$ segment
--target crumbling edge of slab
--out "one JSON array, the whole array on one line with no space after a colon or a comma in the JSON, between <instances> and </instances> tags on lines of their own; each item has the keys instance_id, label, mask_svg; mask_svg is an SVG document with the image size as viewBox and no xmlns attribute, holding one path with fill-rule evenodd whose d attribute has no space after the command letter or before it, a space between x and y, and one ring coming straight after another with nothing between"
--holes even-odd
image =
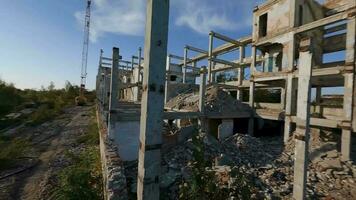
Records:
<instances>
[{"instance_id":1,"label":"crumbling edge of slab","mask_svg":"<svg viewBox=\"0 0 356 200\"><path fill-rule=\"evenodd\" d=\"M124 166L122 161L117 152L117 148L107 136L107 128L105 123L101 119L98 110L96 110L96 115L100 141L100 153L102 169L103 181L103 191L105 200L127 200L128 198L126 179L124 172Z\"/></svg>"}]
</instances>

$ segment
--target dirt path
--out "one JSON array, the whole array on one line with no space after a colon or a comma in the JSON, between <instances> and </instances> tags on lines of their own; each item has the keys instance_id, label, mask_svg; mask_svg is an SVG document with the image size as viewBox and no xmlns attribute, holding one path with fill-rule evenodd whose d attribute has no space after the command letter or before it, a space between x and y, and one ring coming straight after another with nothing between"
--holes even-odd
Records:
<instances>
[{"instance_id":1,"label":"dirt path","mask_svg":"<svg viewBox=\"0 0 356 200\"><path fill-rule=\"evenodd\" d=\"M53 120L40 125L34 128L29 128L21 133L21 137L29 138L33 145L33 149L31 151L31 156L38 159L37 165L27 170L4 179L0 180L0 199L21 199L28 200L39 199L43 192L49 192L43 187L49 183L50 174L54 171L57 171L64 167L65 163L61 162L65 152L69 147L74 145L76 138L82 133L83 133L90 123L90 113L93 108L91 107L71 107L73 108L66 109L64 113Z\"/></svg>"}]
</instances>

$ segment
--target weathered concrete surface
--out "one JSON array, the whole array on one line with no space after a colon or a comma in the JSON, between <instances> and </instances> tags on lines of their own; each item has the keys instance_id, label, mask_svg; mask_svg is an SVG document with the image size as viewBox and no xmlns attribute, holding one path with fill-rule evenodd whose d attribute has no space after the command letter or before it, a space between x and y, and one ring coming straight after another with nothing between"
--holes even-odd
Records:
<instances>
[{"instance_id":1,"label":"weathered concrete surface","mask_svg":"<svg viewBox=\"0 0 356 200\"><path fill-rule=\"evenodd\" d=\"M119 127L115 130L114 137L115 144L118 146L118 151L121 158L125 161L129 161L136 160L138 157L139 142L140 128L140 122L138 121L117 121L115 127Z\"/></svg>"},{"instance_id":2,"label":"weathered concrete surface","mask_svg":"<svg viewBox=\"0 0 356 200\"><path fill-rule=\"evenodd\" d=\"M218 139L220 140L224 140L224 139L233 135L234 122L233 119L223 119L221 124L218 127Z\"/></svg>"},{"instance_id":3,"label":"weathered concrete surface","mask_svg":"<svg viewBox=\"0 0 356 200\"><path fill-rule=\"evenodd\" d=\"M161 133L163 125L164 91L165 79L166 75L165 71L167 51L168 37L169 7L169 0L147 0L146 26L145 35L144 66L143 93L142 95L140 136L139 157L137 185L137 200L151 200L160 198L159 178L161 171L161 150L162 138Z\"/></svg>"}]
</instances>

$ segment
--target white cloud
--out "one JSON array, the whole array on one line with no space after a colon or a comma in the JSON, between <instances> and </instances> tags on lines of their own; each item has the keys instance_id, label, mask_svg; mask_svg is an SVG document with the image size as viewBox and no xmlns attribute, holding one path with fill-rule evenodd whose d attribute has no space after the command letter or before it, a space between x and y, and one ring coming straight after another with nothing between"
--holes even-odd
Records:
<instances>
[{"instance_id":1,"label":"white cloud","mask_svg":"<svg viewBox=\"0 0 356 200\"><path fill-rule=\"evenodd\" d=\"M118 34L140 36L144 35L145 19L145 1L141 0L93 0L91 16L90 41L95 42L98 38L102 36L106 33L114 33ZM84 15L83 11L75 13L76 19L83 24Z\"/></svg>"},{"instance_id":2,"label":"white cloud","mask_svg":"<svg viewBox=\"0 0 356 200\"><path fill-rule=\"evenodd\" d=\"M257 3L258 1L261 2L261 0L218 0L220 1L212 0L173 0L173 6L178 10L177 13L175 24L179 26L186 26L199 33L203 34L207 34L209 31L214 30L218 31L225 30L237 30L251 26L252 20L252 12L253 8Z\"/></svg>"},{"instance_id":3,"label":"white cloud","mask_svg":"<svg viewBox=\"0 0 356 200\"><path fill-rule=\"evenodd\" d=\"M184 26L189 28L200 34L206 34L211 30L221 31L222 30L237 30L251 25L252 13L253 6L260 0L175 0L171 0L171 24L178 26ZM93 43L100 37L108 33L121 34L123 35L144 36L145 21L145 8L146 0L93 0L90 38ZM75 13L76 19L83 24L84 11Z\"/></svg>"},{"instance_id":4,"label":"white cloud","mask_svg":"<svg viewBox=\"0 0 356 200\"><path fill-rule=\"evenodd\" d=\"M199 0L194 1L186 0L175 1L175 5L178 10L178 15L175 24L179 26L186 26L197 32L202 34L206 34L210 31L216 29L228 30L232 30L237 27L237 23L233 21L227 17L226 12L217 8L212 5L207 1Z\"/></svg>"}]
</instances>

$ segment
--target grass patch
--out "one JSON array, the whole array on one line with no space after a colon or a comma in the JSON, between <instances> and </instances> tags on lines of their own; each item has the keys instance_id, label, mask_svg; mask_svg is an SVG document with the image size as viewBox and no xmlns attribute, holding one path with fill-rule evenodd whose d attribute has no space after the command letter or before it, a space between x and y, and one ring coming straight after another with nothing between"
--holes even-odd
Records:
<instances>
[{"instance_id":1,"label":"grass patch","mask_svg":"<svg viewBox=\"0 0 356 200\"><path fill-rule=\"evenodd\" d=\"M99 141L99 136L96 122L92 119L86 134L84 134L77 139L77 144L85 144L85 150L78 155L71 153L67 153L66 156L68 158L72 161L72 165L65 168L59 173L59 183L58 187L54 190L53 195L54 199L77 200L83 199L84 200L96 200L103 199L103 190L102 175L100 158Z\"/></svg>"},{"instance_id":2,"label":"grass patch","mask_svg":"<svg viewBox=\"0 0 356 200\"><path fill-rule=\"evenodd\" d=\"M30 144L27 140L18 138L12 139L8 137L4 136L0 136L0 150L1 148L0 155L0 170L4 170L8 169L12 167L16 164L17 159L24 156L26 152L30 149L31 145Z\"/></svg>"}]
</instances>

